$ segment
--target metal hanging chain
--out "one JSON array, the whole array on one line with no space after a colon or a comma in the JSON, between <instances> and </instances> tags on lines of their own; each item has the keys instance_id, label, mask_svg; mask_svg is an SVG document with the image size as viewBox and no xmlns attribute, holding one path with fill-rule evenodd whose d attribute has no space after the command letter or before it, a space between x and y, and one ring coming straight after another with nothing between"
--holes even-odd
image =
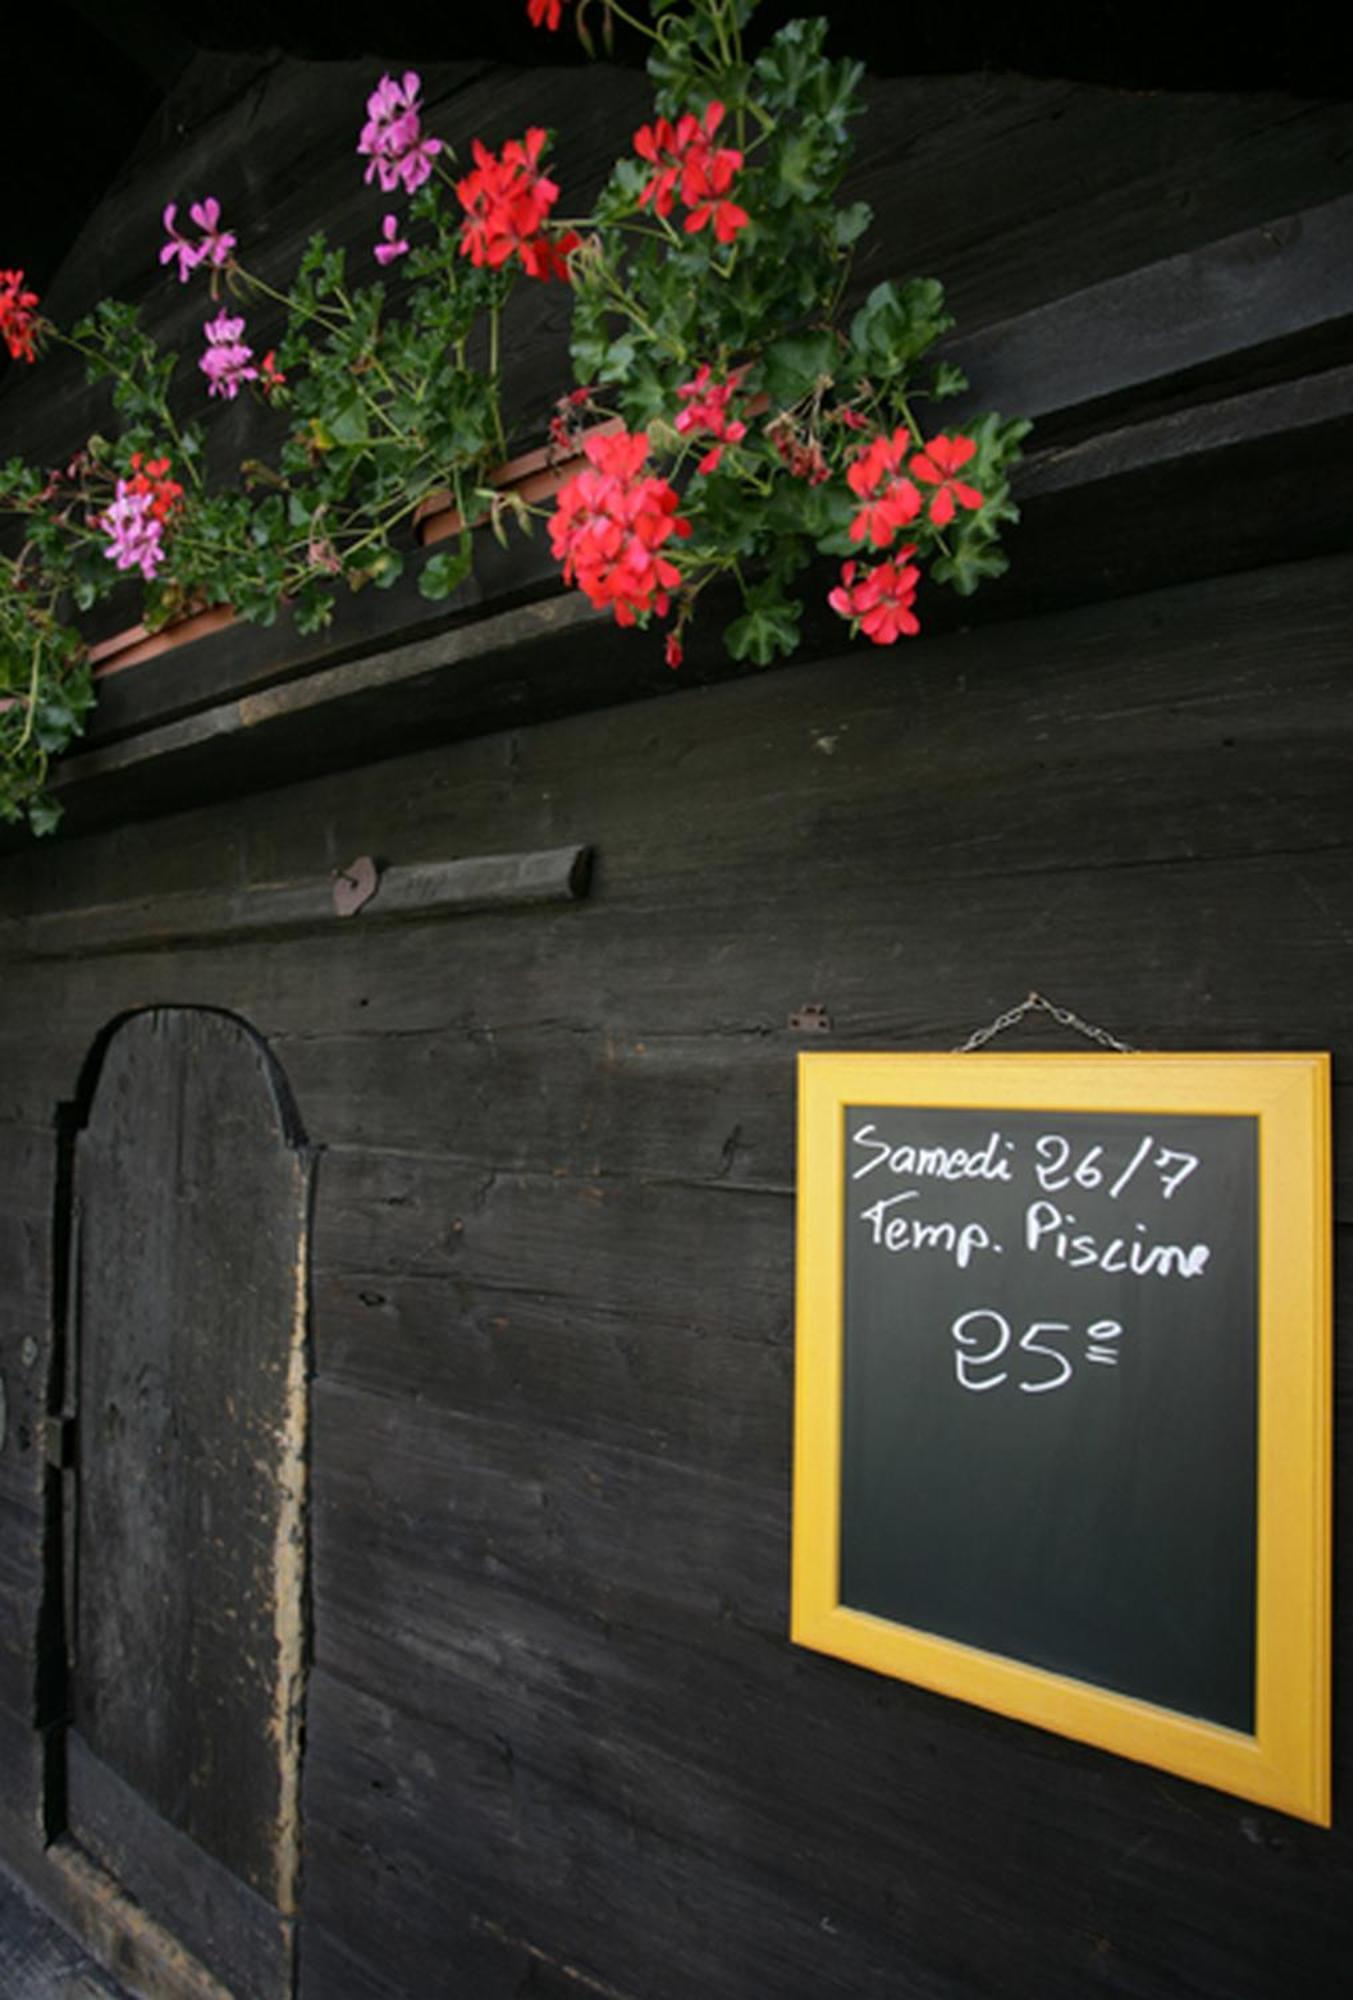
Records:
<instances>
[{"instance_id":1,"label":"metal hanging chain","mask_svg":"<svg viewBox=\"0 0 1353 2000\"><path fill-rule=\"evenodd\" d=\"M1070 1009L1059 1007L1034 990L1024 1000L996 1017L992 1022L974 1031L964 1042L953 1049L952 1053L976 1052L1032 1012L1041 1011L1046 1013L1061 1026L1073 1029L1100 1046L1121 1053L1136 1052L1132 1045L1113 1036L1104 1029L1086 1021Z\"/></svg>"}]
</instances>

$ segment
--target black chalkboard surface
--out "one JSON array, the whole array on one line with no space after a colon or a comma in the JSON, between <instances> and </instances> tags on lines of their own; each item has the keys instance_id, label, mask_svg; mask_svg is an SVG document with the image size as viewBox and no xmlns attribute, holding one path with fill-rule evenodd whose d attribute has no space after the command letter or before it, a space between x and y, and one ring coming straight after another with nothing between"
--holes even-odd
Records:
<instances>
[{"instance_id":1,"label":"black chalkboard surface","mask_svg":"<svg viewBox=\"0 0 1353 2000\"><path fill-rule=\"evenodd\" d=\"M1255 1729L1258 1119L1247 1115L1005 1110L845 1104L839 1602L843 1605L1240 1731Z\"/></svg>"}]
</instances>

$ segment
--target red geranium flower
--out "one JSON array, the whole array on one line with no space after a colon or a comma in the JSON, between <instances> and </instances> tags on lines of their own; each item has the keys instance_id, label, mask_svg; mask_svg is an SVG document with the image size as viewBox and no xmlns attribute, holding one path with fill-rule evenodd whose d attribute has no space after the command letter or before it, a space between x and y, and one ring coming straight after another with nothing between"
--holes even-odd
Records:
<instances>
[{"instance_id":1,"label":"red geranium flower","mask_svg":"<svg viewBox=\"0 0 1353 2000\"><path fill-rule=\"evenodd\" d=\"M899 530L914 521L923 508L922 495L912 480L898 474L912 439L906 427L896 430L891 439L878 436L862 449L847 470L847 482L853 492L865 503L853 517L848 534L853 542L867 538L875 549L888 546Z\"/></svg>"},{"instance_id":2,"label":"red geranium flower","mask_svg":"<svg viewBox=\"0 0 1353 2000\"><path fill-rule=\"evenodd\" d=\"M654 125L641 127L634 136L635 151L657 169L640 194L640 205L653 204L655 213L664 218L670 215L681 174L681 162L677 149L676 129L667 118L659 117Z\"/></svg>"},{"instance_id":3,"label":"red geranium flower","mask_svg":"<svg viewBox=\"0 0 1353 2000\"><path fill-rule=\"evenodd\" d=\"M828 595L829 606L856 625L876 644L892 644L902 635L914 636L921 628L912 608L921 571L905 560L916 552L914 545L903 545L892 558L864 572L857 582L857 566L852 560L842 566L842 584Z\"/></svg>"},{"instance_id":4,"label":"red geranium flower","mask_svg":"<svg viewBox=\"0 0 1353 2000\"><path fill-rule=\"evenodd\" d=\"M719 465L725 444L736 444L746 435L746 424L740 420L728 418L728 404L742 381L743 370L734 371L723 385L714 384L709 364L701 364L694 379L678 387L678 395L686 404L676 417L675 428L680 433L696 430L706 430L718 441L700 461L697 470L703 474L711 472Z\"/></svg>"},{"instance_id":5,"label":"red geranium flower","mask_svg":"<svg viewBox=\"0 0 1353 2000\"><path fill-rule=\"evenodd\" d=\"M528 0L528 14L531 25L538 27L543 24L551 31L558 30L562 16L562 0Z\"/></svg>"},{"instance_id":6,"label":"red geranium flower","mask_svg":"<svg viewBox=\"0 0 1353 2000\"><path fill-rule=\"evenodd\" d=\"M565 581L577 584L595 607L611 609L619 625L627 626L653 611L664 616L669 607L669 594L682 580L678 569L661 551L672 536L685 537L691 532L690 522L678 515L679 496L662 477L646 472L648 436L623 432L588 439L584 448L590 465L563 486L549 527L554 555L562 562Z\"/></svg>"},{"instance_id":7,"label":"red geranium flower","mask_svg":"<svg viewBox=\"0 0 1353 2000\"><path fill-rule=\"evenodd\" d=\"M743 154L735 148L714 148L713 137L725 114L725 107L715 99L707 106L702 119L685 112L675 125L663 117L635 133L635 151L655 169L640 195L640 205L652 204L655 213L664 219L670 215L678 195L689 211L684 224L687 233L695 233L712 220L718 241L729 244L751 219L745 210L727 198L734 176L743 164Z\"/></svg>"},{"instance_id":8,"label":"red geranium flower","mask_svg":"<svg viewBox=\"0 0 1353 2000\"><path fill-rule=\"evenodd\" d=\"M167 456L148 460L139 452L133 452L130 460L134 476L120 483L120 490L127 494L150 496L150 513L157 521L164 522L173 511L182 504L184 491L181 485L169 477L171 462Z\"/></svg>"},{"instance_id":9,"label":"red geranium flower","mask_svg":"<svg viewBox=\"0 0 1353 2000\"><path fill-rule=\"evenodd\" d=\"M957 479L956 475L975 454L978 446L971 438L940 435L933 439L912 459L911 470L917 478L937 488L930 501L930 519L937 527L944 527L954 518L956 503L974 511L983 505L983 495L975 488Z\"/></svg>"},{"instance_id":10,"label":"red geranium flower","mask_svg":"<svg viewBox=\"0 0 1353 2000\"><path fill-rule=\"evenodd\" d=\"M575 232L553 240L544 233L548 215L559 195L558 185L536 169L548 137L543 128L530 128L524 139L507 141L499 158L475 138L472 143L476 168L457 183L457 194L466 213L459 247L475 265L498 269L515 253L530 276L546 280L554 276L567 277L567 255L579 240Z\"/></svg>"},{"instance_id":11,"label":"red geranium flower","mask_svg":"<svg viewBox=\"0 0 1353 2000\"><path fill-rule=\"evenodd\" d=\"M36 318L34 310L39 302L37 293L23 288L24 274L22 270L0 270L0 337L4 338L13 359L31 363L35 360L34 345Z\"/></svg>"}]
</instances>

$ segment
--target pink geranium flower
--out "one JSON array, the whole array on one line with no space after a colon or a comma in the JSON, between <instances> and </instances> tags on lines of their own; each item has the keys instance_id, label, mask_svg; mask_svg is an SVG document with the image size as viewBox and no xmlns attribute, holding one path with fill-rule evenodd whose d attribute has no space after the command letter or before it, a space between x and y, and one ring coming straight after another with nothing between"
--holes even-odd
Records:
<instances>
[{"instance_id":1,"label":"pink geranium flower","mask_svg":"<svg viewBox=\"0 0 1353 2000\"><path fill-rule=\"evenodd\" d=\"M177 203L169 203L163 211L163 223L168 239L160 250L159 259L162 265L178 260L180 282L186 282L192 271L202 260L202 251L176 229Z\"/></svg>"},{"instance_id":2,"label":"pink geranium flower","mask_svg":"<svg viewBox=\"0 0 1353 2000\"><path fill-rule=\"evenodd\" d=\"M384 266L408 253L410 246L408 241L400 236L398 217L388 213L383 219L382 230L383 241L375 246L373 254L377 262Z\"/></svg>"},{"instance_id":3,"label":"pink geranium flower","mask_svg":"<svg viewBox=\"0 0 1353 2000\"><path fill-rule=\"evenodd\" d=\"M233 400L244 382L258 379L258 370L252 366L253 350L241 340L245 325L243 317L230 317L223 307L215 319L205 324L204 331L208 345L198 364L208 378L208 393Z\"/></svg>"},{"instance_id":4,"label":"pink geranium flower","mask_svg":"<svg viewBox=\"0 0 1353 2000\"><path fill-rule=\"evenodd\" d=\"M156 510L156 494L142 481L145 490L134 490L131 482L118 480L114 501L96 523L110 537L103 554L121 570L139 569L146 582L153 581L163 557L163 522Z\"/></svg>"},{"instance_id":5,"label":"pink geranium flower","mask_svg":"<svg viewBox=\"0 0 1353 2000\"><path fill-rule=\"evenodd\" d=\"M220 229L220 206L215 198L209 197L203 201L192 203L190 217L200 231L198 242L193 243L176 228L177 203L169 203L163 213L163 223L168 239L161 248L159 261L163 264L178 262L180 281L185 283L193 270L205 262L219 269L228 262L236 246L236 236Z\"/></svg>"},{"instance_id":6,"label":"pink geranium flower","mask_svg":"<svg viewBox=\"0 0 1353 2000\"><path fill-rule=\"evenodd\" d=\"M193 204L190 209L190 218L198 226L202 233L198 248L198 259L219 268L227 262L236 245L236 235L219 230L220 206L215 198L208 197L205 201Z\"/></svg>"},{"instance_id":7,"label":"pink geranium flower","mask_svg":"<svg viewBox=\"0 0 1353 2000\"><path fill-rule=\"evenodd\" d=\"M440 140L422 137L419 101L421 79L417 72L408 71L399 84L389 75L384 75L366 103L368 115L356 149L369 160L364 179L369 183L375 178L387 194L402 186L406 194L412 194L431 176L433 159L442 149Z\"/></svg>"}]
</instances>

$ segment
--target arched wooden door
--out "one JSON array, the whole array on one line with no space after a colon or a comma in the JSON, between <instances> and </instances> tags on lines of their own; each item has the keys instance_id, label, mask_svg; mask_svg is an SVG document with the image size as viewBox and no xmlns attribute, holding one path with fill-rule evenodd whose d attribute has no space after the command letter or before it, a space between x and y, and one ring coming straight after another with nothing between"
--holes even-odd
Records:
<instances>
[{"instance_id":1,"label":"arched wooden door","mask_svg":"<svg viewBox=\"0 0 1353 2000\"><path fill-rule=\"evenodd\" d=\"M305 1654L306 1265L312 1165L282 1074L260 1038L234 1016L204 1010L164 1008L129 1017L109 1038L74 1161L72 1359L77 1421L67 1787L68 1834L238 2000L271 2000L293 1992L300 1742Z\"/></svg>"}]
</instances>

